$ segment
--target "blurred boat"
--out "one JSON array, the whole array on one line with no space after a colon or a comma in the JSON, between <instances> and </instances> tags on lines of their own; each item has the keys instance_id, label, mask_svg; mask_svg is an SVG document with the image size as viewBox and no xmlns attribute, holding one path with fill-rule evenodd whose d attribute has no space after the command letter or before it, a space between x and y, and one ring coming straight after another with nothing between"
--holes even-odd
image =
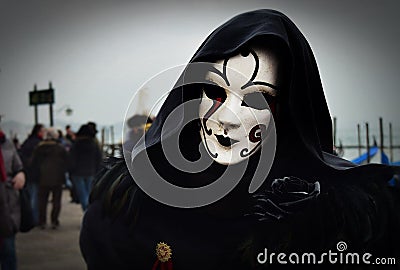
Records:
<instances>
[{"instance_id":1,"label":"blurred boat","mask_svg":"<svg viewBox=\"0 0 400 270\"><path fill-rule=\"evenodd\" d=\"M350 161L352 162L359 165L365 163L368 159L368 152L367 152L352 160ZM378 151L378 147L376 146L374 146L369 149L369 157L370 159L376 155Z\"/></svg>"},{"instance_id":2,"label":"blurred boat","mask_svg":"<svg viewBox=\"0 0 400 270\"><path fill-rule=\"evenodd\" d=\"M400 161L392 162L391 163L388 157L384 152L385 151L381 151L381 163L384 164L391 165L400 166Z\"/></svg>"}]
</instances>

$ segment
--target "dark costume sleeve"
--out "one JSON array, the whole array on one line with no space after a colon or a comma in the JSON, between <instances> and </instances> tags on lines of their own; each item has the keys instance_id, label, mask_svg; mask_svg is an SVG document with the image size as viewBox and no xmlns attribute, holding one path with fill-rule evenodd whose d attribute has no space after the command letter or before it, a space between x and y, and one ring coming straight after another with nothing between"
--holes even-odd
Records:
<instances>
[{"instance_id":1,"label":"dark costume sleeve","mask_svg":"<svg viewBox=\"0 0 400 270\"><path fill-rule=\"evenodd\" d=\"M80 243L81 251L86 262L89 270L102 269L126 269L123 262L126 257L125 250L119 250L115 247L125 241L129 231L131 222L135 215L135 210L128 207L132 204L127 202L134 200L137 188L129 174L124 161L112 158L104 163L94 182L92 191L90 197L90 205L84 216L80 236ZM124 241L119 241L115 235L120 236Z\"/></svg>"}]
</instances>

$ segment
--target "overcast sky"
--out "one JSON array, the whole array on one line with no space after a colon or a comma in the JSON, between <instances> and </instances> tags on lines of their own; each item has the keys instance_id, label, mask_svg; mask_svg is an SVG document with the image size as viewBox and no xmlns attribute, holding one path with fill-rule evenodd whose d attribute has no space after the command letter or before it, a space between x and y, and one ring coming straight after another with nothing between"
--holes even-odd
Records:
<instances>
[{"instance_id":1,"label":"overcast sky","mask_svg":"<svg viewBox=\"0 0 400 270\"><path fill-rule=\"evenodd\" d=\"M50 80L56 90L55 117L63 121L81 123L89 120L108 125L122 121L130 100L137 89L151 77L167 68L186 63L210 32L224 22L239 13L260 8L270 8L280 10L291 18L310 42L317 60L331 114L338 118L339 127L347 127L368 121L377 126L379 116L400 127L399 113L400 43L400 17L397 13L400 6L397 1L368 1L305 1L296 0L290 1L231 1L154 1L148 0L141 4L130 1L41 1L32 0L28 1L0 1L0 114L5 115L4 120L14 120L25 123L33 123L33 108L28 106L28 93L36 82L39 89L47 88ZM150 109L152 100L159 95L155 88L143 102L143 109ZM40 122L48 123L48 106L42 106L39 111ZM73 109L73 116L66 116L62 109L67 105Z\"/></svg>"}]
</instances>

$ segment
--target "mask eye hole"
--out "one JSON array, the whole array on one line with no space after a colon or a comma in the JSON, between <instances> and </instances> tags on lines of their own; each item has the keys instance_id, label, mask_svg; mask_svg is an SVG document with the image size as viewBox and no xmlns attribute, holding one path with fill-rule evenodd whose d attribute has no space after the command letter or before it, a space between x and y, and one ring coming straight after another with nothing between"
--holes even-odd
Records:
<instances>
[{"instance_id":1,"label":"mask eye hole","mask_svg":"<svg viewBox=\"0 0 400 270\"><path fill-rule=\"evenodd\" d=\"M275 101L276 97L271 95L267 93L255 92L247 94L243 97L243 100L241 106L248 107L259 110L263 110L268 109L268 105L272 104Z\"/></svg>"},{"instance_id":2,"label":"mask eye hole","mask_svg":"<svg viewBox=\"0 0 400 270\"><path fill-rule=\"evenodd\" d=\"M209 84L205 85L204 84L203 90L206 96L211 99L214 100L218 101L222 103L225 101L227 96L226 93L225 89L217 85Z\"/></svg>"}]
</instances>

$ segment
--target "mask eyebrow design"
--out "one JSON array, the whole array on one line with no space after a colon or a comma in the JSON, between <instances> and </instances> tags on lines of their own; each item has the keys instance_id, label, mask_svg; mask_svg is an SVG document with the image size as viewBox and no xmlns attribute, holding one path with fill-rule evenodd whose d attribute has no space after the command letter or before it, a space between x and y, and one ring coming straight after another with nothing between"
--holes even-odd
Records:
<instances>
[{"instance_id":1,"label":"mask eyebrow design","mask_svg":"<svg viewBox=\"0 0 400 270\"><path fill-rule=\"evenodd\" d=\"M251 53L256 62L255 67L255 68L251 77L247 83L240 88L243 90L252 85L264 85L269 87L275 90L278 90L278 87L274 85L267 82L257 81L253 82L253 81L257 75L259 70L259 58L255 51L250 49L248 52L242 52L241 55L245 57L250 53Z\"/></svg>"},{"instance_id":2,"label":"mask eyebrow design","mask_svg":"<svg viewBox=\"0 0 400 270\"><path fill-rule=\"evenodd\" d=\"M229 60L229 58L225 58L223 64L223 72L221 72L213 66L211 67L210 72L212 72L218 75L222 78L223 78L227 86L230 86L230 83L227 77L227 73L226 72L227 68L227 64ZM253 76L255 77L254 73Z\"/></svg>"},{"instance_id":3,"label":"mask eyebrow design","mask_svg":"<svg viewBox=\"0 0 400 270\"><path fill-rule=\"evenodd\" d=\"M223 73L213 66L212 65L209 71L219 76L223 79L224 79L225 82L227 86L230 86L230 83L227 77L226 72L226 64L228 60L229 59L225 59L224 61L223 68Z\"/></svg>"},{"instance_id":4,"label":"mask eyebrow design","mask_svg":"<svg viewBox=\"0 0 400 270\"><path fill-rule=\"evenodd\" d=\"M230 86L230 83L227 78L226 71L227 63L229 59L227 57L224 61L223 68L223 73L225 80L227 84L227 86Z\"/></svg>"},{"instance_id":5,"label":"mask eyebrow design","mask_svg":"<svg viewBox=\"0 0 400 270\"><path fill-rule=\"evenodd\" d=\"M250 86L255 85L262 85L267 86L275 90L279 90L279 87L276 86L270 83L261 81L253 81L257 75L259 70L259 58L255 51L251 49L246 49L241 52L242 57L246 57L250 54L253 54L252 55L255 60L255 67L252 75L248 82L242 86L241 85L241 90L243 90ZM221 77L225 82L227 86L230 86L230 83L228 79L226 71L229 58L225 58L227 59L224 59L223 67L223 71L222 72L213 66L212 65L209 71Z\"/></svg>"},{"instance_id":6,"label":"mask eyebrow design","mask_svg":"<svg viewBox=\"0 0 400 270\"><path fill-rule=\"evenodd\" d=\"M279 90L279 87L276 86L272 84L265 82L259 81L254 82L251 83L251 82L248 83L249 85L246 84L246 86L241 88L242 90L252 85L252 84L257 85L262 85L267 86L277 91Z\"/></svg>"}]
</instances>

